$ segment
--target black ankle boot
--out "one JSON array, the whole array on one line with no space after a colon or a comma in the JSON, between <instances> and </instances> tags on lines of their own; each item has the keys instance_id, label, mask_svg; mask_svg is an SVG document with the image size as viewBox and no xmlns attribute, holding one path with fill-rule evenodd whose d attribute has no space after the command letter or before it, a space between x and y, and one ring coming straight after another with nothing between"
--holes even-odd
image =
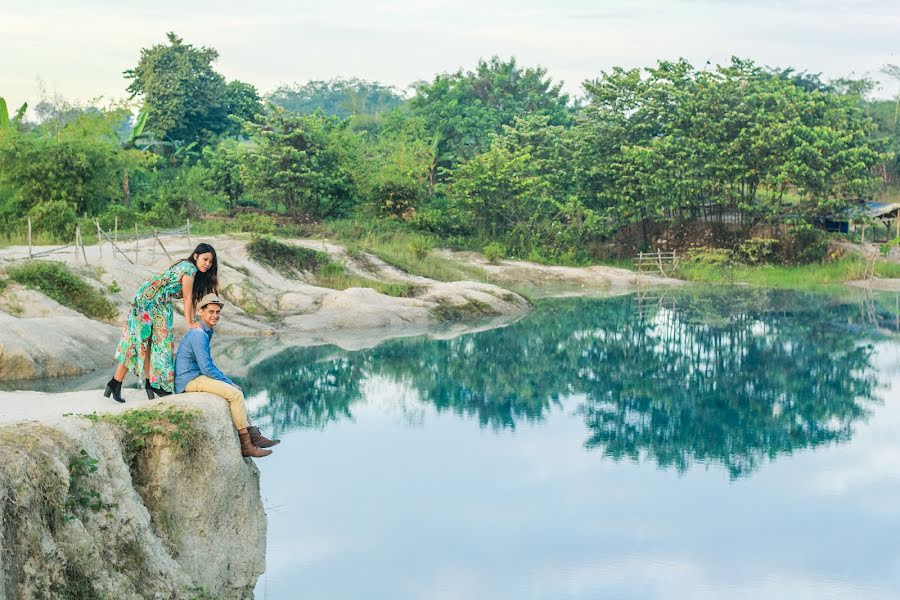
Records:
<instances>
[{"instance_id":1,"label":"black ankle boot","mask_svg":"<svg viewBox=\"0 0 900 600\"><path fill-rule=\"evenodd\" d=\"M171 393L160 388L155 387L151 385L149 379L145 379L145 390L148 396L148 398L152 400L155 395L159 397L163 397L171 394Z\"/></svg>"},{"instance_id":2,"label":"black ankle boot","mask_svg":"<svg viewBox=\"0 0 900 600\"><path fill-rule=\"evenodd\" d=\"M107 383L104 393L104 397L110 397L112 394L113 399L118 402L123 403L126 401L121 395L121 390L122 382L121 382L113 378Z\"/></svg>"}]
</instances>

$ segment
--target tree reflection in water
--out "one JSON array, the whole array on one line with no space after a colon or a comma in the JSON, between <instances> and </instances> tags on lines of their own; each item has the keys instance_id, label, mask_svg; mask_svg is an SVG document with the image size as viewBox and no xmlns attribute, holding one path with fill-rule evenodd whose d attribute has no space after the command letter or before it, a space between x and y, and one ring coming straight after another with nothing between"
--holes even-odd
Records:
<instances>
[{"instance_id":1,"label":"tree reflection in water","mask_svg":"<svg viewBox=\"0 0 900 600\"><path fill-rule=\"evenodd\" d=\"M649 310L640 310L635 295L606 300L572 299L541 302L531 316L509 327L445 340L419 338L395 340L369 350L351 353L331 347L293 348L251 369L244 383L250 395L265 390L269 401L253 415L280 430L301 427L322 427L334 420L351 416L352 405L363 399L362 384L368 377L384 377L414 389L422 401L437 409L475 418L485 428L512 429L524 421L539 421L560 405L575 407L589 431L585 445L615 459L648 457L660 466L684 471L696 462L722 464L733 479L753 471L763 459L850 438L854 422L866 416L876 399L877 375L870 366L876 329L861 323L859 305L830 296L759 290L677 294Z\"/></svg>"}]
</instances>

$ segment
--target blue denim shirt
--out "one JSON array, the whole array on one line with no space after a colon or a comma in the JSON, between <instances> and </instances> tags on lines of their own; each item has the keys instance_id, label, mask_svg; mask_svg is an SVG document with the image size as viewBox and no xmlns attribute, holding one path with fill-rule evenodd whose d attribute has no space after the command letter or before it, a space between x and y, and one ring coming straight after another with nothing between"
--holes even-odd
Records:
<instances>
[{"instance_id":1,"label":"blue denim shirt","mask_svg":"<svg viewBox=\"0 0 900 600\"><path fill-rule=\"evenodd\" d=\"M212 328L200 321L201 329L190 329L185 335L180 344L175 359L175 393L182 393L190 381L202 375L230 384L235 385L227 376L218 369L211 358L210 349L210 341L214 332Z\"/></svg>"}]
</instances>

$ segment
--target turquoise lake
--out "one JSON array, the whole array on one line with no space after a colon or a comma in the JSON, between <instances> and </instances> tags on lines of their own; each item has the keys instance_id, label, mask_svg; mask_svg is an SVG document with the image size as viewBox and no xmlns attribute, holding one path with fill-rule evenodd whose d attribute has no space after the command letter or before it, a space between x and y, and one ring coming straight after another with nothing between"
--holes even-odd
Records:
<instances>
[{"instance_id":1,"label":"turquoise lake","mask_svg":"<svg viewBox=\"0 0 900 600\"><path fill-rule=\"evenodd\" d=\"M642 294L609 299L563 299L538 302L533 313L510 326L444 340L423 337L390 341L369 350L350 352L331 346L290 349L254 367L242 381L256 423L284 440L271 457L258 461L269 524L267 570L257 585L256 598L473 599L900 598L900 309L897 294L849 293L843 296L738 289L705 293Z\"/></svg>"}]
</instances>

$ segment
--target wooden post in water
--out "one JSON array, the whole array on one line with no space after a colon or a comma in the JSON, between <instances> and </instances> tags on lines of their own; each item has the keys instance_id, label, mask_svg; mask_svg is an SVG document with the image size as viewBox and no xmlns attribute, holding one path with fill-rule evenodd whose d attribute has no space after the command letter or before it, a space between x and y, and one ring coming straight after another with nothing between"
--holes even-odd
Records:
<instances>
[{"instance_id":1,"label":"wooden post in water","mask_svg":"<svg viewBox=\"0 0 900 600\"><path fill-rule=\"evenodd\" d=\"M28 240L28 258L31 259L32 257L32 222L29 216L27 220L28 224L28 230L27 234Z\"/></svg>"}]
</instances>

